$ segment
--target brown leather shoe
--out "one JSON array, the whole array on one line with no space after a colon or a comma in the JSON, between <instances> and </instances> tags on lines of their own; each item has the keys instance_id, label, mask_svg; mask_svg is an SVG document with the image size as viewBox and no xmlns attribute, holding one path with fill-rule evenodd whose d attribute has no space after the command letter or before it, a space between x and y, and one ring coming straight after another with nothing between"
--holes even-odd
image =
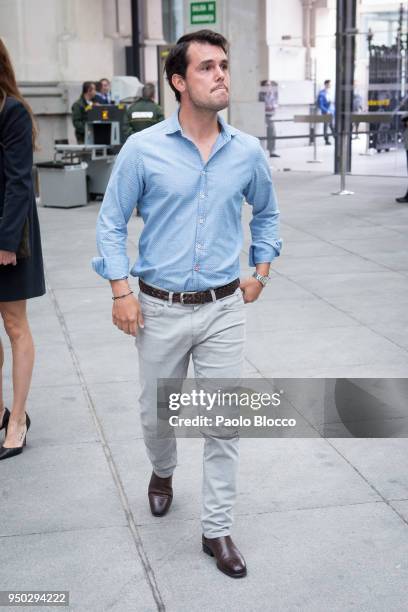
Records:
<instances>
[{"instance_id":1,"label":"brown leather shoe","mask_svg":"<svg viewBox=\"0 0 408 612\"><path fill-rule=\"evenodd\" d=\"M151 511L154 516L164 516L168 511L171 505L173 496L172 483L172 476L166 478L162 478L156 475L153 470L148 489L148 497Z\"/></svg>"},{"instance_id":2,"label":"brown leather shoe","mask_svg":"<svg viewBox=\"0 0 408 612\"><path fill-rule=\"evenodd\" d=\"M240 578L246 576L247 572L245 561L243 557L229 535L216 538L206 538L203 534L202 539L202 548L205 553L215 558L217 562L217 568L224 573L233 578Z\"/></svg>"}]
</instances>

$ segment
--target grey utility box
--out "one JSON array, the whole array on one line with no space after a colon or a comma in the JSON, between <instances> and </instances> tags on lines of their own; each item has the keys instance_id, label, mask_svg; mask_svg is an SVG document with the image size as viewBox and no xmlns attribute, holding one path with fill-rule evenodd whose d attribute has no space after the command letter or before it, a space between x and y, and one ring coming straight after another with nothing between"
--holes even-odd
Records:
<instances>
[{"instance_id":1,"label":"grey utility box","mask_svg":"<svg viewBox=\"0 0 408 612\"><path fill-rule=\"evenodd\" d=\"M50 207L69 208L87 205L87 188L86 165L78 164L65 164L61 162L51 162L42 162L37 164L39 185L40 202L41 206Z\"/></svg>"}]
</instances>

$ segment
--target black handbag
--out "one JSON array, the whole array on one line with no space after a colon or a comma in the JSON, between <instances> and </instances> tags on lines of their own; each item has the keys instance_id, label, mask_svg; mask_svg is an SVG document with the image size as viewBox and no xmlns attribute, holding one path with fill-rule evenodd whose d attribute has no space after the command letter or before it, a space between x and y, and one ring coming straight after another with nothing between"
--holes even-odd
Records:
<instances>
[{"instance_id":1,"label":"black handbag","mask_svg":"<svg viewBox=\"0 0 408 612\"><path fill-rule=\"evenodd\" d=\"M19 259L28 258L31 256L30 233L30 227L28 218L26 218L23 228L22 238L16 253L16 258Z\"/></svg>"}]
</instances>

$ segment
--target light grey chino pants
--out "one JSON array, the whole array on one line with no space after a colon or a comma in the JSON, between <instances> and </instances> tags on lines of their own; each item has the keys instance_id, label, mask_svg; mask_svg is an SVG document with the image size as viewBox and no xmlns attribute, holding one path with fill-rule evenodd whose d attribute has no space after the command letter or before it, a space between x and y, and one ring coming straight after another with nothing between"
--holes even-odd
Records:
<instances>
[{"instance_id":1,"label":"light grey chino pants","mask_svg":"<svg viewBox=\"0 0 408 612\"><path fill-rule=\"evenodd\" d=\"M193 361L195 377L200 379L215 378L240 378L242 371L245 330L244 300L239 288L230 296L203 305L185 305L167 302L140 292L139 299L144 317L144 329L139 329L136 340L139 356L140 381L141 385L140 404L141 421L146 449L154 471L160 477L169 477L177 465L177 444L175 438L159 438L156 433L157 413L157 378L186 378L190 357ZM239 437L222 438L204 434L202 504L201 518L203 534L209 539L230 534L233 507L236 496L239 452Z\"/></svg>"}]
</instances>

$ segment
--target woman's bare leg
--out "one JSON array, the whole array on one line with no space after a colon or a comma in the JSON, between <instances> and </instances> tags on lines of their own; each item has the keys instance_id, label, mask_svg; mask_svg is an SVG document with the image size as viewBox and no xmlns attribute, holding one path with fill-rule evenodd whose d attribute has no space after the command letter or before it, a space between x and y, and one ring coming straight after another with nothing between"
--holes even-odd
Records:
<instances>
[{"instance_id":1,"label":"woman's bare leg","mask_svg":"<svg viewBox=\"0 0 408 612\"><path fill-rule=\"evenodd\" d=\"M6 439L2 446L7 448L21 446L25 431L26 421L25 409L26 401L30 386L34 361L34 347L26 312L26 299L12 302L0 302L0 312L3 319L5 329L10 339L12 351L13 365L13 402Z\"/></svg>"}]
</instances>

